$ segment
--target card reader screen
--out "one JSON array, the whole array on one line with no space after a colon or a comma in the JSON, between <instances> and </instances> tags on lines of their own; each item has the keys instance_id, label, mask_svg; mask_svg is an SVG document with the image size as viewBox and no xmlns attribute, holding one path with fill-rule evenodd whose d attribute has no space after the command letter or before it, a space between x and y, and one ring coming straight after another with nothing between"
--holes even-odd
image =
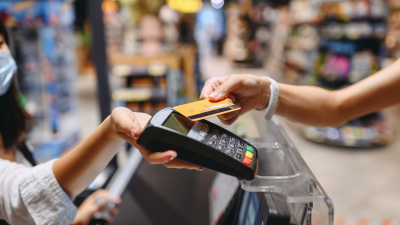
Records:
<instances>
[{"instance_id":1,"label":"card reader screen","mask_svg":"<svg viewBox=\"0 0 400 225\"><path fill-rule=\"evenodd\" d=\"M185 135L187 135L193 126L194 126L195 122L192 121L183 116L173 113L172 113L168 119L164 122L163 126L170 128L176 131Z\"/></svg>"}]
</instances>

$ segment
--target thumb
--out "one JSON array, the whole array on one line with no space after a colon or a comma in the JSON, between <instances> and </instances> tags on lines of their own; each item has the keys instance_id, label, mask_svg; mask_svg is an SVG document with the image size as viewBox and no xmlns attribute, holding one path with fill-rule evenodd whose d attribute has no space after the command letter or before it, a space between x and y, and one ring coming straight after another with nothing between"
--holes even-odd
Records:
<instances>
[{"instance_id":1,"label":"thumb","mask_svg":"<svg viewBox=\"0 0 400 225\"><path fill-rule=\"evenodd\" d=\"M142 124L141 126L140 122L136 116L135 114L132 118L131 116L131 124L130 122L127 128L129 129L124 130L125 132L126 133L135 139L137 139L140 135L142 131Z\"/></svg>"},{"instance_id":2,"label":"thumb","mask_svg":"<svg viewBox=\"0 0 400 225\"><path fill-rule=\"evenodd\" d=\"M142 127L137 117L134 113L129 110L129 112L123 108L116 110L112 113L114 124L114 128L118 133L122 133L129 137L136 139L138 138L142 130Z\"/></svg>"},{"instance_id":3,"label":"thumb","mask_svg":"<svg viewBox=\"0 0 400 225\"><path fill-rule=\"evenodd\" d=\"M236 90L241 87L242 82L239 76L237 75L232 75L228 77L222 84L215 88L214 92L213 92L209 95L209 99L212 101L219 101L227 98L229 94L230 93L234 92Z\"/></svg>"}]
</instances>

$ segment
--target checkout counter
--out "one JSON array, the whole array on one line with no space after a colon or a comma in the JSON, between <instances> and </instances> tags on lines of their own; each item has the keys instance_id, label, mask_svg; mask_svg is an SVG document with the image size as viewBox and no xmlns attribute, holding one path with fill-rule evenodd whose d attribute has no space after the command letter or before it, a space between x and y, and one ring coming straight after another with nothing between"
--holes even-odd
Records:
<instances>
[{"instance_id":1,"label":"checkout counter","mask_svg":"<svg viewBox=\"0 0 400 225\"><path fill-rule=\"evenodd\" d=\"M291 224L304 225L333 225L334 211L333 202L327 195L275 117L270 121L266 121L262 112L253 111L242 116L231 126L224 126L215 116L209 120L242 137L257 147L259 156L259 166L256 178L250 181L242 180L212 171L206 169L202 172L187 170L166 169L163 165L149 165L146 161L138 162L138 166L129 166L132 176L121 196L123 201L119 208L120 212L114 219L114 224L138 224L142 225L151 224L199 224L276 225L287 225Z\"/></svg>"},{"instance_id":2,"label":"checkout counter","mask_svg":"<svg viewBox=\"0 0 400 225\"><path fill-rule=\"evenodd\" d=\"M224 126L226 129L243 135L248 141L258 148L259 166L255 180L249 181L245 180L239 181L235 178L224 175L219 173L213 182L210 195L211 215L210 224L260 225L264 224L277 225L295 224L300 225L332 225L334 216L333 202L327 195L283 129L275 116L270 122L263 119L263 113L255 111L242 116L231 126ZM212 121L223 126L219 121Z\"/></svg>"}]
</instances>

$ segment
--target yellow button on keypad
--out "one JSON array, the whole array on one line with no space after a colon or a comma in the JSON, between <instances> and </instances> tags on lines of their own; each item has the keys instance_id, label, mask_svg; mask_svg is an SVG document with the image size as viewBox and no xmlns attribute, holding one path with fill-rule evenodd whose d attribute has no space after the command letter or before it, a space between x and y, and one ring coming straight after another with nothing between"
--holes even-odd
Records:
<instances>
[{"instance_id":1,"label":"yellow button on keypad","mask_svg":"<svg viewBox=\"0 0 400 225\"><path fill-rule=\"evenodd\" d=\"M252 158L253 155L254 154L248 151L247 150L245 156L250 159Z\"/></svg>"}]
</instances>

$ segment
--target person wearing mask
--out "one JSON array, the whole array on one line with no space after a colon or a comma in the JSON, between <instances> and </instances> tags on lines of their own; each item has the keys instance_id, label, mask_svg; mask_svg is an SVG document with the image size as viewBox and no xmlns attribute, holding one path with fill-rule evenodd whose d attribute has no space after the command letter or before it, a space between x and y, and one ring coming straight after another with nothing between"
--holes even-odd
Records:
<instances>
[{"instance_id":1,"label":"person wearing mask","mask_svg":"<svg viewBox=\"0 0 400 225\"><path fill-rule=\"evenodd\" d=\"M202 169L196 166L175 159L178 153L172 151L154 153L136 144L137 139L143 126L149 121L150 116L143 113L136 113L126 108L115 108L111 115L103 121L100 126L77 146L62 157L37 166L31 153L25 144L27 129L30 117L19 103L19 93L13 75L16 70L16 65L8 47L8 38L6 30L0 21L0 224L88 224L95 212L103 209L95 203L95 199L100 197L112 200L117 204L121 203L119 199L114 199L104 190L97 191L86 199L77 210L72 201L78 194L85 190L88 186L110 161L126 140L139 149L144 158L152 164L163 164L168 167L177 168ZM116 213L115 207L111 212Z\"/></svg>"},{"instance_id":2,"label":"person wearing mask","mask_svg":"<svg viewBox=\"0 0 400 225\"><path fill-rule=\"evenodd\" d=\"M274 113L287 118L295 122L316 126L338 126L345 122L358 117L369 114L378 110L384 108L400 103L400 59L386 68L354 84L342 89L333 91L313 86L301 86L279 83L268 77L261 77L249 74L232 75L213 78L206 81L201 93L200 99L204 99L208 98L212 101L218 101L226 98L230 99L237 105L242 108L237 111L220 115L219 118L224 124L231 124L241 115L253 109L264 110L266 119L270 119Z\"/></svg>"}]
</instances>

